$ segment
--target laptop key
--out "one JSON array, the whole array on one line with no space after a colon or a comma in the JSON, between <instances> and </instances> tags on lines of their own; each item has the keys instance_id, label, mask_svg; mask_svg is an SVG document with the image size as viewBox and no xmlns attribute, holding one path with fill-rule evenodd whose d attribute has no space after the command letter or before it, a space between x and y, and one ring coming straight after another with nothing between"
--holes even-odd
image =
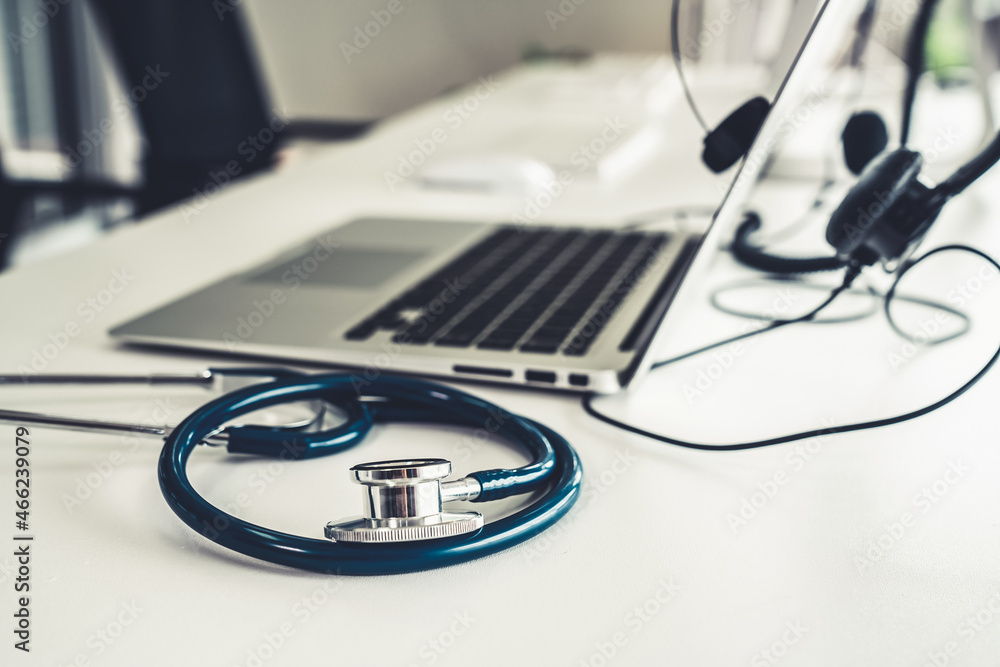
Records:
<instances>
[{"instance_id":1,"label":"laptop key","mask_svg":"<svg viewBox=\"0 0 1000 667\"><path fill-rule=\"evenodd\" d=\"M460 347L468 347L477 336L480 329L466 327L464 328L456 328L451 330L447 334L436 341L435 345L441 346Z\"/></svg>"},{"instance_id":2,"label":"laptop key","mask_svg":"<svg viewBox=\"0 0 1000 667\"><path fill-rule=\"evenodd\" d=\"M496 277L500 280L497 287L471 302L471 312L467 312L460 322L435 341L435 345L458 347L469 347L494 320L522 295L525 291L551 263L563 249L559 244L561 233L547 232L538 238L538 242L547 244L549 248L539 251L528 247L521 263L527 262L527 266L514 273L519 263L515 261Z\"/></svg>"},{"instance_id":3,"label":"laptop key","mask_svg":"<svg viewBox=\"0 0 1000 667\"><path fill-rule=\"evenodd\" d=\"M370 321L366 320L347 331L344 335L347 340L358 341L366 340L372 336L378 328Z\"/></svg>"},{"instance_id":4,"label":"laptop key","mask_svg":"<svg viewBox=\"0 0 1000 667\"><path fill-rule=\"evenodd\" d=\"M553 354L557 352L562 341L562 338L552 338L532 337L532 339L520 347L520 351L531 353L540 353Z\"/></svg>"},{"instance_id":5,"label":"laptop key","mask_svg":"<svg viewBox=\"0 0 1000 667\"><path fill-rule=\"evenodd\" d=\"M572 327L546 325L537 330L532 336L520 349L525 352L529 352L552 353L557 351L562 342L571 331Z\"/></svg>"},{"instance_id":6,"label":"laptop key","mask_svg":"<svg viewBox=\"0 0 1000 667\"><path fill-rule=\"evenodd\" d=\"M466 286L451 302L447 302L436 293L420 306L426 313L394 336L394 342L405 344L426 344L450 324L451 320L469 305L497 278L507 270L507 264L503 260L512 256L518 256L524 248L534 244L535 239L529 234L509 245L500 247L479 263L474 264L459 277L457 283Z\"/></svg>"},{"instance_id":7,"label":"laptop key","mask_svg":"<svg viewBox=\"0 0 1000 667\"><path fill-rule=\"evenodd\" d=\"M569 356L583 356L588 352L599 335L642 277L644 268L644 260L655 255L665 241L665 237L653 237L648 243L641 253L632 253L624 266L626 272L604 292L607 296L575 336L569 340L562 352Z\"/></svg>"},{"instance_id":8,"label":"laptop key","mask_svg":"<svg viewBox=\"0 0 1000 667\"><path fill-rule=\"evenodd\" d=\"M622 263L642 240L643 236L630 234L622 239L618 244L587 277L568 298L566 302L551 315L546 320L519 349L524 352L552 353L558 350L566 338L595 302L616 273L620 270Z\"/></svg>"}]
</instances>

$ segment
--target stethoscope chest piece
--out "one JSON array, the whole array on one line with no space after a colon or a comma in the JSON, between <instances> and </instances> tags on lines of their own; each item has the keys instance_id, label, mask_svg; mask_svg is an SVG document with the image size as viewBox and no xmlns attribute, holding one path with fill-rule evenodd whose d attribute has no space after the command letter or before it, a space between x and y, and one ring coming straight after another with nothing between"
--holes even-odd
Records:
<instances>
[{"instance_id":1,"label":"stethoscope chest piece","mask_svg":"<svg viewBox=\"0 0 1000 667\"><path fill-rule=\"evenodd\" d=\"M351 468L352 480L363 487L363 516L328 524L325 530L326 538L340 542L387 543L420 541L462 535L479 530L484 524L483 516L477 512L443 512L443 504L450 501L472 500L480 495L481 487L477 480L469 478L448 482L441 482L451 474L451 463L443 459L415 459L374 462L357 465Z\"/></svg>"}]
</instances>

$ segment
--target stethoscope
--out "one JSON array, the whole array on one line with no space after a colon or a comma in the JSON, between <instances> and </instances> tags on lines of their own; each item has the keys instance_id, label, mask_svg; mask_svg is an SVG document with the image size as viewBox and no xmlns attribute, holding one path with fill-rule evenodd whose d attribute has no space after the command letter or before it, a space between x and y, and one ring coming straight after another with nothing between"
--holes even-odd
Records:
<instances>
[{"instance_id":1,"label":"stethoscope","mask_svg":"<svg viewBox=\"0 0 1000 667\"><path fill-rule=\"evenodd\" d=\"M385 375L369 380L341 373L312 375L281 368L226 368L185 375L48 375L0 376L0 384L184 384L220 388L242 385L198 408L176 426L157 426L59 416L0 409L0 421L74 430L125 433L166 437L157 468L160 488L169 506L184 523L211 541L245 555L295 568L334 574L388 574L418 571L454 564L492 554L525 541L551 526L569 511L580 494L582 467L577 454L566 440L546 426L506 411L473 395L433 382ZM258 455L286 460L303 460L335 453L357 445L377 422L437 423L483 429L526 450L533 460L522 468L476 471L458 480L444 481L451 475L451 463L443 458L413 459L364 463L351 468L352 480L362 486L364 514L326 525L323 540L293 535L246 522L215 507L196 492L187 476L187 462L197 445L225 446L229 453ZM542 495L525 508L487 524L479 512L445 512L443 505L455 501L487 502L536 491ZM306 406L307 411L270 425L239 423L240 417L289 404ZM331 412L340 412L347 420L330 428L327 422Z\"/></svg>"}]
</instances>

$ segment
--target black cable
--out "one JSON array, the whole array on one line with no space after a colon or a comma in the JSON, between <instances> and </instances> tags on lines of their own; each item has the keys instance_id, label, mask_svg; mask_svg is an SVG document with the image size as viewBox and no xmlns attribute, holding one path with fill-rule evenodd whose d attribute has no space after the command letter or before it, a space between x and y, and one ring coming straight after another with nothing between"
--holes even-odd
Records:
<instances>
[{"instance_id":1,"label":"black cable","mask_svg":"<svg viewBox=\"0 0 1000 667\"><path fill-rule=\"evenodd\" d=\"M925 58L926 42L933 16L939 0L924 0L919 9L908 41L904 60L907 68L907 80L903 98L900 145L904 147L908 144L916 93L920 78L925 70ZM1000 160L1000 131L987 146L987 147L934 189L933 193L937 196L946 199L959 194L980 177Z\"/></svg>"},{"instance_id":2,"label":"black cable","mask_svg":"<svg viewBox=\"0 0 1000 667\"><path fill-rule=\"evenodd\" d=\"M769 254L749 240L750 235L760 228L762 223L758 213L748 210L743 221L736 230L730 250L734 257L741 263L747 266L767 273L793 275L839 270L845 267L846 261L835 256L823 257L795 258Z\"/></svg>"},{"instance_id":3,"label":"black cable","mask_svg":"<svg viewBox=\"0 0 1000 667\"><path fill-rule=\"evenodd\" d=\"M662 361L656 362L649 369L654 370L723 346L762 334L792 323L791 321L776 321L764 326L760 329L743 333L705 346Z\"/></svg>"},{"instance_id":4,"label":"black cable","mask_svg":"<svg viewBox=\"0 0 1000 667\"><path fill-rule=\"evenodd\" d=\"M870 41L874 25L877 6L877 0L868 0L856 24L856 38L852 44L849 59L849 63L852 68L860 69L862 59Z\"/></svg>"},{"instance_id":5,"label":"black cable","mask_svg":"<svg viewBox=\"0 0 1000 667\"><path fill-rule=\"evenodd\" d=\"M883 309L890 326L897 335L912 343L934 345L950 341L962 336L971 330L971 318L956 308L932 299L895 293L895 287L884 295L870 286L863 290L857 289L847 290L848 294L866 295L883 300ZM958 318L963 322L961 328L942 338L932 340L919 338L906 332L896 322L891 313L890 306L893 301L900 301L934 309ZM830 287L811 283L782 279L772 279L764 278L738 281L726 284L714 289L710 295L710 303L717 310L727 315L770 323L777 320L765 316L725 306L719 299L724 292L756 285L790 285L798 288L826 290ZM853 322L868 318L876 312L879 307L875 306L856 314L812 320L817 324L840 324ZM711 347L719 347L717 343Z\"/></svg>"},{"instance_id":6,"label":"black cable","mask_svg":"<svg viewBox=\"0 0 1000 667\"><path fill-rule=\"evenodd\" d=\"M828 291L831 287L813 283L784 279L755 278L735 281L725 284L713 289L709 299L712 307L724 314L745 319L767 322L774 322L776 318L731 307L722 302L721 298L726 292L764 286L770 287L779 286L809 290ZM850 289L845 293L871 297L871 305L857 313L811 320L817 324L841 324L859 321L872 316L878 311L878 299L884 296L872 287L869 286L863 289ZM901 301L911 301L910 297L900 296ZM931 302L921 302L922 305L936 305Z\"/></svg>"},{"instance_id":7,"label":"black cable","mask_svg":"<svg viewBox=\"0 0 1000 667\"><path fill-rule=\"evenodd\" d=\"M774 330L792 324L812 321L819 313L831 304L842 293L850 288L854 281L860 273L860 266L852 265L848 269L841 285L833 290L824 302L808 313L800 317L788 320L773 320L765 327L756 331L747 332L725 340L716 342L669 359L654 363L650 368L653 370L699 354L712 349Z\"/></svg>"},{"instance_id":8,"label":"black cable","mask_svg":"<svg viewBox=\"0 0 1000 667\"><path fill-rule=\"evenodd\" d=\"M960 193L980 177L1000 160L1000 131L985 148L985 149L960 168L953 174L935 188L934 192L948 198L955 196Z\"/></svg>"},{"instance_id":9,"label":"black cable","mask_svg":"<svg viewBox=\"0 0 1000 667\"><path fill-rule=\"evenodd\" d=\"M905 49L904 60L907 70L907 79L904 91L900 135L900 145L905 148L908 143L916 94L919 81L925 69L925 58L926 42L931 22L939 0L923 0L919 8L909 35Z\"/></svg>"},{"instance_id":10,"label":"black cable","mask_svg":"<svg viewBox=\"0 0 1000 667\"><path fill-rule=\"evenodd\" d=\"M824 168L825 174L808 208L795 220L777 231L770 233L768 237L764 239L762 244L759 238L756 247L762 249L766 245L773 245L793 237L809 224L810 219L821 211L827 202L826 193L838 184L834 177L835 165L833 155L829 151L824 160Z\"/></svg>"},{"instance_id":11,"label":"black cable","mask_svg":"<svg viewBox=\"0 0 1000 667\"><path fill-rule=\"evenodd\" d=\"M692 449L711 451L733 451L757 448L787 443L810 438L871 429L905 422L930 413L954 401L982 379L1000 357L1000 346L984 367L962 386L945 397L925 407L893 417L839 426L834 426L751 442L726 445L712 445L693 443L651 432L636 426L622 422L599 412L593 406L594 394L586 394L582 400L582 407L588 415L615 427L665 443ZM905 273L920 262L940 252L955 250L970 252L982 258L1000 272L1000 263L980 250L965 245L947 245L930 251L902 269L894 281L892 293ZM655 368L692 355L688 354L653 366ZM770 331L779 327L773 326L758 332ZM789 321L778 326L793 322ZM847 287L843 285L841 291Z\"/></svg>"},{"instance_id":12,"label":"black cable","mask_svg":"<svg viewBox=\"0 0 1000 667\"><path fill-rule=\"evenodd\" d=\"M671 24L670 28L671 50L673 60L682 88L692 112L698 122L706 134L711 132L699 110L696 104L691 91L686 80L683 70L680 47L679 32L679 18L680 0L673 0L671 11Z\"/></svg>"},{"instance_id":13,"label":"black cable","mask_svg":"<svg viewBox=\"0 0 1000 667\"><path fill-rule=\"evenodd\" d=\"M902 338L914 344L937 345L959 338L971 330L971 320L969 316L956 309L941 303L918 297L895 295L895 283L886 295L884 303L884 311L889 324L893 331ZM896 322L890 311L890 303L895 299L936 309L959 318L962 322L962 327L956 331L942 338L921 340L916 336L904 331Z\"/></svg>"}]
</instances>

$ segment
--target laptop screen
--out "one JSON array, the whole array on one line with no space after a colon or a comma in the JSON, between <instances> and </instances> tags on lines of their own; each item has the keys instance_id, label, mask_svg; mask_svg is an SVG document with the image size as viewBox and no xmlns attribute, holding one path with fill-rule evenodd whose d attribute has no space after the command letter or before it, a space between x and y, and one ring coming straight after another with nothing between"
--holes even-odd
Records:
<instances>
[{"instance_id":1,"label":"laptop screen","mask_svg":"<svg viewBox=\"0 0 1000 667\"><path fill-rule=\"evenodd\" d=\"M639 367L636 379L640 378L668 344L671 352L684 352L685 336L679 335L691 321L683 315L705 298L703 278L710 272L714 262L719 261L719 249L727 245L744 212L746 204L771 157L796 126L796 113L825 98L822 84L855 39L855 29L868 0L826 0L819 8L813 24L780 87L770 112L705 234L700 247L662 324Z\"/></svg>"}]
</instances>

